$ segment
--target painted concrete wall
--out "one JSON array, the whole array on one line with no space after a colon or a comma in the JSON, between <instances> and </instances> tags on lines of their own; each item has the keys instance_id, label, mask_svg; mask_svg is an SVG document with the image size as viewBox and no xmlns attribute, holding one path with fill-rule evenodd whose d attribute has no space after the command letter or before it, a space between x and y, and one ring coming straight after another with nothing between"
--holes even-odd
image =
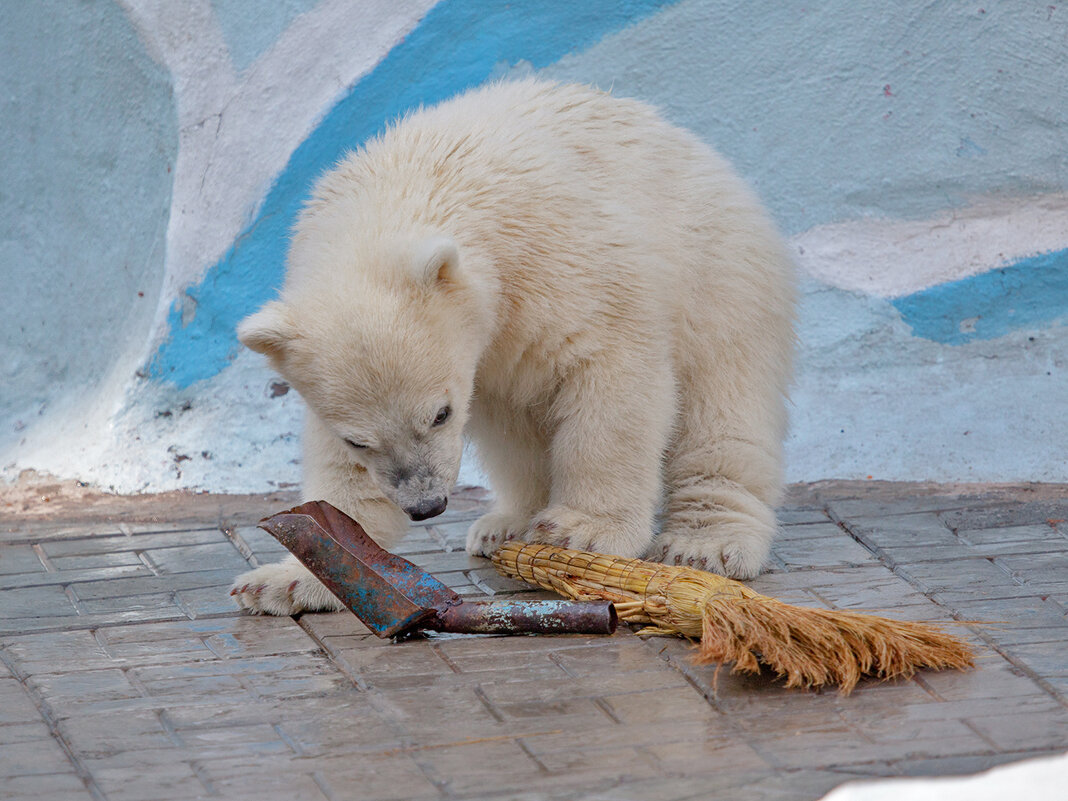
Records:
<instances>
[{"instance_id":1,"label":"painted concrete wall","mask_svg":"<svg viewBox=\"0 0 1068 801\"><path fill-rule=\"evenodd\" d=\"M730 157L760 192L797 252L804 292L787 470L790 479L1068 480L1068 326L1068 8L1025 2L974 4L836 0L821 4L716 0L543 0L535 4L494 0L290 0L266 5L247 0L102 0L88 4L4 4L0 122L9 133L0 194L0 291L7 313L0 318L0 469L9 481L28 468L128 491L186 487L249 492L299 482L299 398L235 341L234 324L275 292L282 274L287 231L315 176L403 111L493 79L523 74L586 82L652 102Z\"/></svg>"}]
</instances>

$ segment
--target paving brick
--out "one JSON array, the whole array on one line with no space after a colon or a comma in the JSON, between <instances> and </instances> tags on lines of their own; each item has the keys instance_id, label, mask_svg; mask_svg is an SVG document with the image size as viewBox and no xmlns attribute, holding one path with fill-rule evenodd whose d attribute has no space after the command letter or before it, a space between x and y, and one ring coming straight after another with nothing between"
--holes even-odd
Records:
<instances>
[{"instance_id":1,"label":"paving brick","mask_svg":"<svg viewBox=\"0 0 1068 801\"><path fill-rule=\"evenodd\" d=\"M99 568L124 567L135 566L142 571L146 568L136 551L114 551L114 552L54 557L49 559L50 565L64 577L68 576L74 571L89 570ZM118 575L125 575L121 571Z\"/></svg>"},{"instance_id":2,"label":"paving brick","mask_svg":"<svg viewBox=\"0 0 1068 801\"><path fill-rule=\"evenodd\" d=\"M647 776L663 775L662 761L651 749L622 746L610 748L588 747L580 750L560 751L538 754L533 758L551 774L587 779L593 776L603 776L631 781Z\"/></svg>"},{"instance_id":3,"label":"paving brick","mask_svg":"<svg viewBox=\"0 0 1068 801\"><path fill-rule=\"evenodd\" d=\"M839 536L807 539L799 538L777 542L773 546L773 553L788 569L845 567L869 564L878 564L878 559L863 546L840 531Z\"/></svg>"},{"instance_id":4,"label":"paving brick","mask_svg":"<svg viewBox=\"0 0 1068 801\"><path fill-rule=\"evenodd\" d=\"M9 744L21 743L38 740L48 740L51 736L51 729L42 721L36 722L0 724L0 749Z\"/></svg>"},{"instance_id":5,"label":"paving brick","mask_svg":"<svg viewBox=\"0 0 1068 801\"><path fill-rule=\"evenodd\" d=\"M41 718L37 708L22 683L13 678L0 678L0 725L38 722Z\"/></svg>"},{"instance_id":6,"label":"paving brick","mask_svg":"<svg viewBox=\"0 0 1068 801\"><path fill-rule=\"evenodd\" d=\"M234 530L235 542L247 545L250 553L254 556L258 564L265 564L281 560L289 553L278 541L265 531L257 527L239 527Z\"/></svg>"},{"instance_id":7,"label":"paving brick","mask_svg":"<svg viewBox=\"0 0 1068 801\"><path fill-rule=\"evenodd\" d=\"M60 673L39 674L29 677L27 683L39 692L51 705L68 704L90 704L102 700L111 700L121 698L139 698L143 695L139 689L132 684L124 671L117 669L100 669L88 671L67 671Z\"/></svg>"},{"instance_id":8,"label":"paving brick","mask_svg":"<svg viewBox=\"0 0 1068 801\"><path fill-rule=\"evenodd\" d=\"M1068 541L1058 529L1045 523L1025 526L1008 526L984 529L968 528L958 528L956 534L963 541L975 546L994 546L1003 544L1048 542L1053 547L1062 547Z\"/></svg>"},{"instance_id":9,"label":"paving brick","mask_svg":"<svg viewBox=\"0 0 1068 801\"><path fill-rule=\"evenodd\" d=\"M1023 759L1029 759L1052 754L1045 751L1016 751L1005 753L990 753L982 755L903 759L895 764L903 776L927 776L931 777L946 776L963 776L985 771L997 766Z\"/></svg>"},{"instance_id":10,"label":"paving brick","mask_svg":"<svg viewBox=\"0 0 1068 801\"><path fill-rule=\"evenodd\" d=\"M358 647L338 650L333 657L347 667L350 672L358 675L371 686L383 688L424 687L432 685L438 677L448 682L456 675L445 662L427 649L410 647L406 642L392 647L376 648L372 649Z\"/></svg>"},{"instance_id":11,"label":"paving brick","mask_svg":"<svg viewBox=\"0 0 1068 801\"><path fill-rule=\"evenodd\" d=\"M888 498L876 498L865 496L848 499L828 499L825 504L836 516L853 518L862 517L881 517L912 516L939 512L948 513L959 510L971 510L997 504L997 500L955 495L917 495L911 494Z\"/></svg>"},{"instance_id":12,"label":"paving brick","mask_svg":"<svg viewBox=\"0 0 1068 801\"><path fill-rule=\"evenodd\" d=\"M953 532L939 515L931 513L922 513L884 518L860 517L841 518L847 529L856 537L870 546L915 547L955 545L959 542Z\"/></svg>"},{"instance_id":13,"label":"paving brick","mask_svg":"<svg viewBox=\"0 0 1068 801\"><path fill-rule=\"evenodd\" d=\"M611 642L601 645L573 648L550 653L547 658L571 677L594 678L605 675L617 675L635 672L660 671L671 671L666 661L649 658L650 652L646 645L637 638L627 637L625 638L613 638Z\"/></svg>"},{"instance_id":14,"label":"paving brick","mask_svg":"<svg viewBox=\"0 0 1068 801\"><path fill-rule=\"evenodd\" d=\"M916 562L900 565L896 571L924 593L974 592L980 597L1017 597L1027 593L1008 573L985 558L955 560L951 563L936 563Z\"/></svg>"},{"instance_id":15,"label":"paving brick","mask_svg":"<svg viewBox=\"0 0 1068 801\"><path fill-rule=\"evenodd\" d=\"M342 757L316 759L314 763L315 775L332 798L350 798L357 797L371 801L420 801L424 799L437 799L441 797L438 789L416 762L416 758L404 752L364 758ZM472 755L476 760L481 754L477 752Z\"/></svg>"},{"instance_id":16,"label":"paving brick","mask_svg":"<svg viewBox=\"0 0 1068 801\"><path fill-rule=\"evenodd\" d=\"M134 564L107 567L85 568L73 570L41 573L27 573L0 577L0 592L13 592L20 587L26 589L49 586L65 586L88 582L104 581L134 576L151 576L152 572L147 566L139 562Z\"/></svg>"},{"instance_id":17,"label":"paving brick","mask_svg":"<svg viewBox=\"0 0 1068 801\"><path fill-rule=\"evenodd\" d=\"M448 553L455 549L443 549L443 541L437 533L436 527L429 527L409 530L397 545L391 548L391 552L403 556L411 562L414 555L435 554L439 556L444 553Z\"/></svg>"},{"instance_id":18,"label":"paving brick","mask_svg":"<svg viewBox=\"0 0 1068 801\"><path fill-rule=\"evenodd\" d=\"M78 598L79 607L84 615L114 615L113 623L124 623L124 617L134 612L146 612L155 611L165 614L174 614L178 612L174 602L174 593L147 593L143 595L123 595L101 598ZM134 619L152 619L148 618L133 617L128 621L132 623Z\"/></svg>"},{"instance_id":19,"label":"paving brick","mask_svg":"<svg viewBox=\"0 0 1068 801\"><path fill-rule=\"evenodd\" d=\"M751 582L756 589L795 604L876 611L900 619L989 621L951 629L979 647L975 671L920 671L913 679L887 683L864 681L850 694L788 690L768 671L755 677L691 664L692 646L675 638L637 637L625 625L614 636L506 637L435 635L398 644L377 639L351 614L305 614L296 619L246 616L226 593L235 573L285 554L269 534L252 528L219 529L217 510L201 524L30 527L0 538L1 613L13 592L26 592L17 614L0 618L0 761L29 757L25 746L55 742L37 703L56 724L99 797L115 798L366 799L677 801L700 798L813 799L850 777L965 771L1064 747L1068 678L1063 659L1068 603L1067 530L1038 516L1052 508L1003 498L891 494L856 485L846 500L832 484L791 490L774 550L778 570ZM461 495L446 517L413 528L399 549L463 594L534 598L548 595L499 577L486 562L463 553L467 526L487 505ZM61 748L28 773L0 780L0 798L87 798L87 789Z\"/></svg>"},{"instance_id":20,"label":"paving brick","mask_svg":"<svg viewBox=\"0 0 1068 801\"><path fill-rule=\"evenodd\" d=\"M150 749L164 750L173 748L179 744L163 724L156 709L119 709L109 712L101 712L91 709L86 713L70 706L67 711L72 714L59 721L60 731L67 740L73 752L81 758L95 758Z\"/></svg>"},{"instance_id":21,"label":"paving brick","mask_svg":"<svg viewBox=\"0 0 1068 801\"><path fill-rule=\"evenodd\" d=\"M465 548L467 533L471 525L470 521L463 521L443 524L435 522L432 528L435 537L442 542L442 547L451 551L461 551Z\"/></svg>"},{"instance_id":22,"label":"paving brick","mask_svg":"<svg viewBox=\"0 0 1068 801\"><path fill-rule=\"evenodd\" d=\"M995 654L986 653L979 656L974 669L965 671L925 671L916 678L940 699L949 700L1015 699L1043 694L1042 688L1028 675Z\"/></svg>"},{"instance_id":23,"label":"paving brick","mask_svg":"<svg viewBox=\"0 0 1068 801\"><path fill-rule=\"evenodd\" d=\"M170 799L185 799L205 797L208 791L191 766L182 762L176 762L164 765L157 766L148 774L141 774L126 768L114 769L100 768L93 772L98 785L105 793L109 801L143 801L148 798L170 801Z\"/></svg>"},{"instance_id":24,"label":"paving brick","mask_svg":"<svg viewBox=\"0 0 1068 801\"><path fill-rule=\"evenodd\" d=\"M286 736L304 756L327 756L341 754L372 753L402 749L411 742L411 736L401 732L392 721L383 719L369 700L354 692L342 697L336 697L330 708L322 709L285 708L285 721L280 726Z\"/></svg>"},{"instance_id":25,"label":"paving brick","mask_svg":"<svg viewBox=\"0 0 1068 801\"><path fill-rule=\"evenodd\" d=\"M63 586L52 585L0 590L0 617L5 618L39 618L76 616L77 612L71 600L65 592ZM11 624L5 624L2 630L12 630Z\"/></svg>"},{"instance_id":26,"label":"paving brick","mask_svg":"<svg viewBox=\"0 0 1068 801\"><path fill-rule=\"evenodd\" d=\"M7 744L0 751L0 777L7 778L19 776L63 774L71 772L72 767L65 752L55 740L48 738Z\"/></svg>"},{"instance_id":27,"label":"paving brick","mask_svg":"<svg viewBox=\"0 0 1068 801\"><path fill-rule=\"evenodd\" d=\"M46 568L31 545L5 545L0 551L0 576L14 574L45 572Z\"/></svg>"},{"instance_id":28,"label":"paving brick","mask_svg":"<svg viewBox=\"0 0 1068 801\"><path fill-rule=\"evenodd\" d=\"M1068 546L1060 553L1052 553L998 556L995 560L995 564L1010 574L1013 578L1022 583L1046 587L1059 586L1068 592Z\"/></svg>"},{"instance_id":29,"label":"paving brick","mask_svg":"<svg viewBox=\"0 0 1068 801\"><path fill-rule=\"evenodd\" d=\"M490 567L489 561L483 558L472 556L463 551L455 551L446 553L439 550L431 553L408 554L405 558L428 572L435 574L456 571L467 571Z\"/></svg>"},{"instance_id":30,"label":"paving brick","mask_svg":"<svg viewBox=\"0 0 1068 801\"><path fill-rule=\"evenodd\" d=\"M1038 715L1017 713L1013 710L1002 710L1001 714L984 717L970 717L967 722L998 751L1014 751L1047 748L1054 745L1062 749L1068 745L1068 711L1063 708Z\"/></svg>"},{"instance_id":31,"label":"paving brick","mask_svg":"<svg viewBox=\"0 0 1068 801\"><path fill-rule=\"evenodd\" d=\"M231 570L236 574L248 569L248 561L228 542L150 549L142 552L147 560L161 573L168 574L202 571L208 568L215 570Z\"/></svg>"},{"instance_id":32,"label":"paving brick","mask_svg":"<svg viewBox=\"0 0 1068 801\"><path fill-rule=\"evenodd\" d=\"M828 522L828 514L821 508L787 507L782 507L776 510L776 516L778 523L782 526L791 526L800 524L823 523Z\"/></svg>"},{"instance_id":33,"label":"paving brick","mask_svg":"<svg viewBox=\"0 0 1068 801\"><path fill-rule=\"evenodd\" d=\"M416 758L431 780L439 785L448 793L460 795L474 791L481 793L498 793L506 791L527 789L533 781L541 785L548 772L526 753L521 746L513 741L498 741L474 745L469 748L462 747L427 750L419 753Z\"/></svg>"},{"instance_id":34,"label":"paving brick","mask_svg":"<svg viewBox=\"0 0 1068 801\"><path fill-rule=\"evenodd\" d=\"M0 777L0 799L40 799L50 801L89 801L93 798L82 779L74 772L44 775L26 775L15 777Z\"/></svg>"},{"instance_id":35,"label":"paving brick","mask_svg":"<svg viewBox=\"0 0 1068 801\"><path fill-rule=\"evenodd\" d=\"M1038 525L1047 524L1047 520L1068 519L1068 499L1056 501L1048 501L999 503L988 505L964 505L960 508L943 514L946 523L956 530L986 529L999 527L1014 528L1023 525Z\"/></svg>"},{"instance_id":36,"label":"paving brick","mask_svg":"<svg viewBox=\"0 0 1068 801\"><path fill-rule=\"evenodd\" d=\"M233 568L219 570L213 569L185 573L114 578L105 580L78 582L71 585L78 598L85 600L113 597L131 596L143 594L155 594L165 591L176 591L212 587L229 588L235 576Z\"/></svg>"},{"instance_id":37,"label":"paving brick","mask_svg":"<svg viewBox=\"0 0 1068 801\"><path fill-rule=\"evenodd\" d=\"M696 720L706 724L706 734L724 733L729 730L728 721L719 713L699 701L690 687L681 685L667 688L652 688L648 691L607 695L602 700L612 715L624 724L640 726L658 723L680 722L687 720Z\"/></svg>"},{"instance_id":38,"label":"paving brick","mask_svg":"<svg viewBox=\"0 0 1068 801\"><path fill-rule=\"evenodd\" d=\"M1006 646L1005 651L1017 660L1038 674L1047 677L1061 677L1068 676L1068 636L1051 641L1016 644Z\"/></svg>"},{"instance_id":39,"label":"paving brick","mask_svg":"<svg viewBox=\"0 0 1068 801\"><path fill-rule=\"evenodd\" d=\"M480 699L474 688L459 685L459 687L407 688L379 694L389 721L408 733L417 735L447 725L450 739L463 739L503 733L498 726L501 720L499 715L494 715Z\"/></svg>"},{"instance_id":40,"label":"paving brick","mask_svg":"<svg viewBox=\"0 0 1068 801\"><path fill-rule=\"evenodd\" d=\"M615 748L634 747L649 750L653 747L679 743L684 748L707 742L722 742L722 736L713 736L704 717L687 716L680 719L669 719L658 722L645 722L638 724L615 723L603 715L598 718L591 718L586 726L554 727L527 733L518 737L526 749L537 757L549 753L581 751L594 745L599 748Z\"/></svg>"},{"instance_id":41,"label":"paving brick","mask_svg":"<svg viewBox=\"0 0 1068 801\"><path fill-rule=\"evenodd\" d=\"M476 587L487 596L494 596L502 593L511 595L531 590L531 586L525 582L500 575L492 567L487 564L480 569L468 571L465 573Z\"/></svg>"},{"instance_id":42,"label":"paving brick","mask_svg":"<svg viewBox=\"0 0 1068 801\"><path fill-rule=\"evenodd\" d=\"M216 528L193 531L179 531L131 536L119 534L108 536L86 536L69 539L56 539L40 543L42 550L52 560L63 557L108 554L168 547L222 542L226 537Z\"/></svg>"},{"instance_id":43,"label":"paving brick","mask_svg":"<svg viewBox=\"0 0 1068 801\"><path fill-rule=\"evenodd\" d=\"M321 782L312 772L314 765L301 762L299 768L309 769L308 773L296 772L276 760L268 764L246 763L253 770L252 775L236 776L229 772L230 765L218 766L214 763L205 765L203 769L216 795L224 797L229 801L261 801L268 798L295 799L302 801L332 801L337 795L329 797L323 794ZM209 772L214 768L218 770L218 776Z\"/></svg>"},{"instance_id":44,"label":"paving brick","mask_svg":"<svg viewBox=\"0 0 1068 801\"><path fill-rule=\"evenodd\" d=\"M1032 596L1024 596L1006 599L961 601L954 603L953 609L962 619L977 622L979 629L999 641L1004 641L1020 630L1034 628L1057 628L1068 626L1068 622L1061 607L1050 600Z\"/></svg>"}]
</instances>

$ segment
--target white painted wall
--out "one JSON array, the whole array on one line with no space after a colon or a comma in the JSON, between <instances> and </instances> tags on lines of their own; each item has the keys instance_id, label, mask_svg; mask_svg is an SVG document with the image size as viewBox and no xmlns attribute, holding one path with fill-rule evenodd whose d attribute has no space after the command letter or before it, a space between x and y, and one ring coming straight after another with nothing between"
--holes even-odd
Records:
<instances>
[{"instance_id":1,"label":"white painted wall","mask_svg":"<svg viewBox=\"0 0 1068 801\"><path fill-rule=\"evenodd\" d=\"M0 475L9 482L27 468L129 492L186 488L252 492L299 483L299 397L282 393L258 356L230 349L231 328L204 323L212 308L240 310L250 302L227 254L246 255L254 244L275 258L285 245L256 239L276 210L280 188L312 180L305 151L345 132L327 130L346 104L370 116L490 78L531 71L560 79L590 82L655 103L729 156L757 187L795 246L804 287L798 372L787 451L789 479L858 478L991 481L1068 480L1068 372L1065 368L1068 250L1068 105L1057 101L1068 84L1068 9L1023 3L974 8L956 4L834 2L810 9L787 3L706 0L517 4L504 2L288 0L264 14L253 0L124 0L94 6L92 25L78 25L73 7L25 3L3 28L5 84L15 89L0 106L0 121L19 145L0 156L14 192L0 197L0 289L14 309L0 319ZM175 383L156 369L159 363L208 369L199 380ZM88 143L80 160L61 161L62 142L74 135ZM39 63L55 63L61 80L30 80ZM70 23L68 40L47 35L56 14ZM114 122L141 138L121 143L110 132ZM123 251L86 245L106 238L129 245ZM117 187L106 203L92 203L100 188ZM89 29L95 37L72 49L75 33ZM53 131L52 152L34 132ZM104 105L115 120L83 112ZM78 270L63 269L71 257L82 255ZM463 478L480 480L470 461ZM264 286L278 278L265 267Z\"/></svg>"}]
</instances>

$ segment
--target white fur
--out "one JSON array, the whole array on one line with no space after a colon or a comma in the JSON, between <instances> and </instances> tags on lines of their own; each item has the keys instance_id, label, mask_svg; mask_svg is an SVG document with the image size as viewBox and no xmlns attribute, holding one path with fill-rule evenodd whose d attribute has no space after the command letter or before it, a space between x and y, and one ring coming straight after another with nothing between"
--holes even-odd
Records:
<instances>
[{"instance_id":1,"label":"white fur","mask_svg":"<svg viewBox=\"0 0 1068 801\"><path fill-rule=\"evenodd\" d=\"M496 495L496 508L470 528L468 551L487 554L506 539L519 537L629 557L647 555L744 578L758 574L776 528L772 508L780 494L785 395L793 348L794 273L784 246L756 199L721 158L690 134L666 123L650 107L586 88L527 81L492 85L411 115L324 176L299 221L280 300L241 324L242 342L266 354L308 402L304 495L338 504L387 546L406 528L401 508L427 504L456 479L463 428L474 440ZM336 602L301 589L311 576L269 565L239 578L234 587L267 585L260 593L238 592L239 601L253 611L292 612L304 608L336 608ZM296 579L288 602L265 604L257 599ZM433 426L434 413L448 405L453 414L442 426ZM654 539L654 517L660 510L663 531ZM345 439L372 447L357 451Z\"/></svg>"}]
</instances>

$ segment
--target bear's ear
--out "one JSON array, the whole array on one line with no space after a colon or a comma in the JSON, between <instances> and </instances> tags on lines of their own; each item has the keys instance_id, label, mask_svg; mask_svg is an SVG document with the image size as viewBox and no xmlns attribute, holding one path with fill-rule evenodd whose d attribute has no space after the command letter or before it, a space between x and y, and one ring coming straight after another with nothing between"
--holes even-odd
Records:
<instances>
[{"instance_id":1,"label":"bear's ear","mask_svg":"<svg viewBox=\"0 0 1068 801\"><path fill-rule=\"evenodd\" d=\"M459 254L456 244L448 237L432 237L421 242L415 249L412 264L413 275L418 282L426 286L455 281L459 274Z\"/></svg>"},{"instance_id":2,"label":"bear's ear","mask_svg":"<svg viewBox=\"0 0 1068 801\"><path fill-rule=\"evenodd\" d=\"M250 349L276 359L281 357L287 344L299 335L287 307L279 301L270 301L254 314L246 318L238 325L237 334L240 342Z\"/></svg>"}]
</instances>

